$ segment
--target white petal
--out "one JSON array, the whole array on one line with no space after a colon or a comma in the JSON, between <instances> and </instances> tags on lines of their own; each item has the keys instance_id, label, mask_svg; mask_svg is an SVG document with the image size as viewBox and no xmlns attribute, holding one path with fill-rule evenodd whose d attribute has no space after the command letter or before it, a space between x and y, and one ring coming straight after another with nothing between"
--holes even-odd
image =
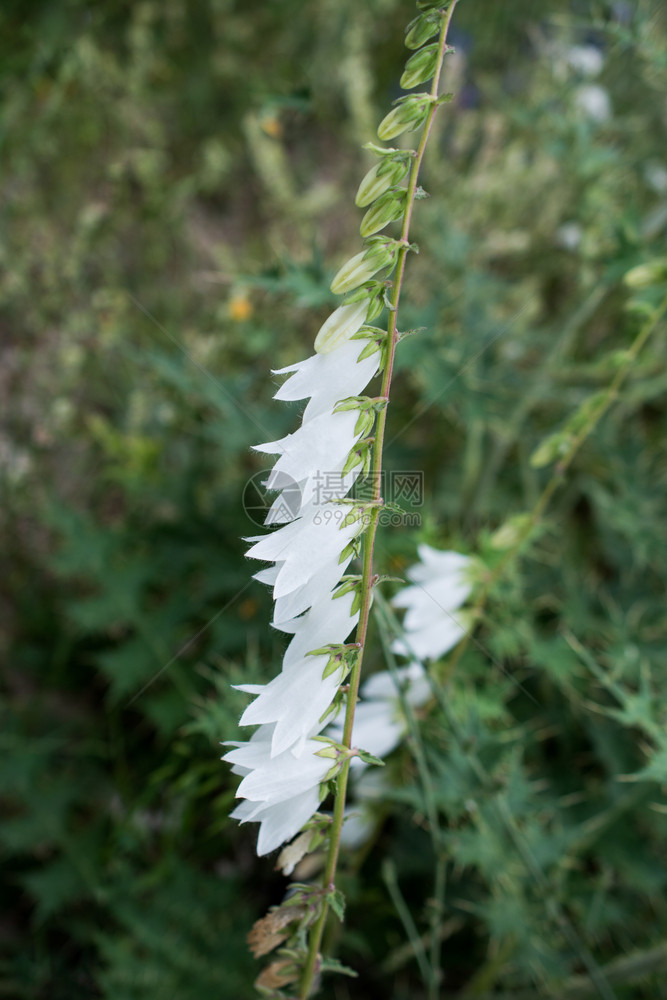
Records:
<instances>
[{"instance_id":1,"label":"white petal","mask_svg":"<svg viewBox=\"0 0 667 1000\"><path fill-rule=\"evenodd\" d=\"M337 561L328 563L317 573L313 575L307 584L296 588L284 596L278 598L275 604L273 625L276 629L281 629L281 623L291 620L331 592L344 574L351 559L351 555L341 563Z\"/></svg>"},{"instance_id":2,"label":"white petal","mask_svg":"<svg viewBox=\"0 0 667 1000\"><path fill-rule=\"evenodd\" d=\"M324 413L303 425L295 432L279 440L255 447L257 450L280 455L266 481L267 489L282 487L281 476L288 476L296 482L315 477L340 473L347 457L359 436L354 431L358 416L356 409L333 413Z\"/></svg>"},{"instance_id":3,"label":"white petal","mask_svg":"<svg viewBox=\"0 0 667 1000\"><path fill-rule=\"evenodd\" d=\"M266 807L257 814L257 819L262 820L258 839L257 852L259 856L264 856L295 836L318 809L320 802L320 793L319 787L310 789L296 796L289 800Z\"/></svg>"},{"instance_id":4,"label":"white petal","mask_svg":"<svg viewBox=\"0 0 667 1000\"><path fill-rule=\"evenodd\" d=\"M323 412L332 410L335 403L344 398L360 394L377 371L379 352L358 362L357 358L365 346L365 341L351 340L333 352L326 354L316 354L297 364L281 369L276 373L294 372L291 376L278 390L275 395L276 399L291 400L311 398L304 414L304 420L309 420Z\"/></svg>"},{"instance_id":5,"label":"white petal","mask_svg":"<svg viewBox=\"0 0 667 1000\"><path fill-rule=\"evenodd\" d=\"M412 633L406 634L406 639L396 639L392 645L392 650L399 655L410 656L415 656L421 659L431 658L437 659L459 642L464 635L466 630L462 622L466 620L463 613L457 612L456 617L441 618L428 627Z\"/></svg>"},{"instance_id":6,"label":"white petal","mask_svg":"<svg viewBox=\"0 0 667 1000\"><path fill-rule=\"evenodd\" d=\"M341 682L341 672L335 671L326 678L322 676L328 660L328 656L312 656L304 659L289 670L284 670L268 684L263 689L242 715L240 725L250 725L276 723L272 741L270 755L276 757L297 743L314 734L322 728L321 718L329 707ZM249 751L242 755L238 755L231 760L245 766L260 767Z\"/></svg>"},{"instance_id":7,"label":"white petal","mask_svg":"<svg viewBox=\"0 0 667 1000\"><path fill-rule=\"evenodd\" d=\"M268 567L261 570L254 574L253 578L258 581L272 586L275 582L280 568L280 563L278 563L274 566Z\"/></svg>"},{"instance_id":8,"label":"white petal","mask_svg":"<svg viewBox=\"0 0 667 1000\"><path fill-rule=\"evenodd\" d=\"M398 699L398 693L393 673L386 671L382 671L370 676L363 685L361 693L365 701L383 699ZM406 694L426 678L426 673L421 664L415 662L407 666L396 670L396 679Z\"/></svg>"},{"instance_id":9,"label":"white petal","mask_svg":"<svg viewBox=\"0 0 667 1000\"><path fill-rule=\"evenodd\" d=\"M287 669L312 650L327 645L345 642L358 620L360 614L351 615L351 608L355 595L350 592L333 600L328 594L303 615L281 625L281 631L294 632L294 637L286 650L283 662L283 669Z\"/></svg>"},{"instance_id":10,"label":"white petal","mask_svg":"<svg viewBox=\"0 0 667 1000\"><path fill-rule=\"evenodd\" d=\"M242 780L237 791L237 797L242 797L271 804L278 802L283 802L319 785L333 766L333 760L315 756L315 752L323 748L323 743L307 740L305 746L305 750L301 757L296 758L287 751L264 762L262 766L256 768ZM226 758L236 763L234 756L239 754L241 750L233 750Z\"/></svg>"},{"instance_id":11,"label":"white petal","mask_svg":"<svg viewBox=\"0 0 667 1000\"><path fill-rule=\"evenodd\" d=\"M274 598L279 598L306 584L327 567L335 567L344 548L360 529L360 523L340 525L346 513L345 508L338 505L329 505L322 508L311 505L298 520L286 525L269 535L261 536L259 540L247 553L249 557L273 561L281 560L282 564L274 586Z\"/></svg>"}]
</instances>

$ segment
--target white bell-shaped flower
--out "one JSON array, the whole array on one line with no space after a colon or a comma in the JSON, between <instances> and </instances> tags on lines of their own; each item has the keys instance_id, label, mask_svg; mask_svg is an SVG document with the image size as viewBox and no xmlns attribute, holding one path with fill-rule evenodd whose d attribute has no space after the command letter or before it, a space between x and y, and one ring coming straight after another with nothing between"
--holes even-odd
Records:
<instances>
[{"instance_id":1,"label":"white bell-shaped flower","mask_svg":"<svg viewBox=\"0 0 667 1000\"><path fill-rule=\"evenodd\" d=\"M236 795L244 798L230 815L241 822L260 822L257 849L258 855L263 857L293 837L317 810L327 790L323 783L336 765L331 759L316 755L325 746L321 741L311 740L305 741L298 757L292 750L272 759L270 752L274 731L273 724L259 727L249 742L231 744L234 748L222 758L230 763L234 772L244 776Z\"/></svg>"},{"instance_id":2,"label":"white bell-shaped flower","mask_svg":"<svg viewBox=\"0 0 667 1000\"><path fill-rule=\"evenodd\" d=\"M368 341L350 339L337 350L326 354L317 353L301 362L274 371L274 374L292 373L276 392L274 398L284 400L298 400L310 398L302 417L305 423L324 413L331 413L336 403L343 398L360 394L377 372L379 357L378 351L358 362L358 358Z\"/></svg>"},{"instance_id":3,"label":"white bell-shaped flower","mask_svg":"<svg viewBox=\"0 0 667 1000\"><path fill-rule=\"evenodd\" d=\"M470 558L455 552L441 552L423 543L418 548L420 562L408 570L406 575L413 584L398 592L392 602L395 607L407 609L403 624L405 638L396 639L392 645L393 652L408 657L414 656L420 659L438 658L454 646L465 633L465 613L458 611L471 592L472 584L469 575L471 563Z\"/></svg>"},{"instance_id":4,"label":"white bell-shaped flower","mask_svg":"<svg viewBox=\"0 0 667 1000\"><path fill-rule=\"evenodd\" d=\"M311 503L297 520L285 525L270 534L247 539L256 542L247 552L248 557L281 563L274 584L274 598L278 599L305 585L326 567L338 565L343 550L363 527L360 521L355 521L347 516L349 512L346 505L319 505Z\"/></svg>"}]
</instances>

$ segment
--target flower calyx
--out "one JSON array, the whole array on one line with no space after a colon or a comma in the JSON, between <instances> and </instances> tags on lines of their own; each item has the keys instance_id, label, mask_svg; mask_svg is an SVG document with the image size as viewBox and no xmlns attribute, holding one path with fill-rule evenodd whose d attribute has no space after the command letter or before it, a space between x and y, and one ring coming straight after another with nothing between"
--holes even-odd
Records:
<instances>
[{"instance_id":1,"label":"flower calyx","mask_svg":"<svg viewBox=\"0 0 667 1000\"><path fill-rule=\"evenodd\" d=\"M357 360L359 362L379 351L381 356L380 358L379 369L383 370L386 364L388 340L388 336L387 331L371 326L363 325L351 339L361 340L365 340L366 344L360 353Z\"/></svg>"},{"instance_id":2,"label":"flower calyx","mask_svg":"<svg viewBox=\"0 0 667 1000\"><path fill-rule=\"evenodd\" d=\"M352 592L354 595L351 608L351 614L355 614L361 608L363 587L363 577L360 575L347 575L342 577L341 584L333 594L334 599L341 597L345 594Z\"/></svg>"},{"instance_id":3,"label":"flower calyx","mask_svg":"<svg viewBox=\"0 0 667 1000\"><path fill-rule=\"evenodd\" d=\"M370 471L372 456L372 447L374 443L374 437L367 437L356 444L350 451L342 470L342 474L345 475L353 470L360 465L362 474L366 474Z\"/></svg>"},{"instance_id":4,"label":"flower calyx","mask_svg":"<svg viewBox=\"0 0 667 1000\"><path fill-rule=\"evenodd\" d=\"M325 679L337 670L341 671L340 683L342 683L352 669L362 647L358 642L349 644L330 644L311 651L306 655L326 655L328 659L323 671L323 679Z\"/></svg>"},{"instance_id":5,"label":"flower calyx","mask_svg":"<svg viewBox=\"0 0 667 1000\"><path fill-rule=\"evenodd\" d=\"M388 402L387 397L351 396L339 401L334 408L334 412L358 410L359 414L354 430L354 435L363 436L369 433L373 426L376 415L384 409Z\"/></svg>"}]
</instances>

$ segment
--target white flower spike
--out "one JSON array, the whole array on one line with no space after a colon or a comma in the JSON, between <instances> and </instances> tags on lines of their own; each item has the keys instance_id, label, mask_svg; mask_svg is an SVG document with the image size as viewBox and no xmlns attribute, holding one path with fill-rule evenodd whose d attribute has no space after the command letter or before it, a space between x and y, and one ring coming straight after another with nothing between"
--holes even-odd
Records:
<instances>
[{"instance_id":1,"label":"white flower spike","mask_svg":"<svg viewBox=\"0 0 667 1000\"><path fill-rule=\"evenodd\" d=\"M318 808L333 763L319 755L323 744L312 738L323 729L350 665L346 658L313 651L342 646L357 623L360 614L352 612L354 590L337 597L335 592L353 554L353 543L365 525L343 501L357 477L358 470L342 472L369 426L359 422L359 408L336 409L338 402L360 395L378 370L381 354L364 339L352 339L367 318L368 299L339 307L323 326L316 343L318 354L274 373L290 375L276 393L276 398L293 400L308 399L300 428L281 439L256 446L255 451L278 456L264 486L280 492L267 514L266 525L281 525L271 533L249 538L248 557L273 563L254 576L273 588L275 603L273 626L293 635L284 653L282 670L269 684L239 686L254 698L241 717L240 725L259 727L249 741L238 744L224 756L243 777L237 793L243 800L231 814L242 822L260 822L258 854L267 854L295 835Z\"/></svg>"}]
</instances>

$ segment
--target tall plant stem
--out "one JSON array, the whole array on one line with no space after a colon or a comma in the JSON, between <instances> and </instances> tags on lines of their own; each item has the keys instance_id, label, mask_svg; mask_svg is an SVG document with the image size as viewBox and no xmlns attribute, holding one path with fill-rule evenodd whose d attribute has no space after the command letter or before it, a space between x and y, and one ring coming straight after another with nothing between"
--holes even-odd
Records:
<instances>
[{"instance_id":1,"label":"tall plant stem","mask_svg":"<svg viewBox=\"0 0 667 1000\"><path fill-rule=\"evenodd\" d=\"M433 99L428 112L410 171L400 238L402 245L398 252L395 276L390 301L391 305L387 336L387 354L380 395L388 401L398 336L397 317L409 245L408 240L420 169L437 107L436 101L446 48L446 39L457 0L452 1L442 25L439 37L438 57L430 94ZM350 749L352 745L352 733L373 592L373 554L381 501L381 477L387 410L386 406L378 414L371 472L374 505L370 507L369 523L364 539L362 583L362 599L357 635L360 651L350 675L342 743ZM338 778L333 813L328 854L323 880L324 888L333 887L338 859L346 798L350 764L348 760ZM322 911L310 934L308 955L300 983L299 999L306 1000L310 995L317 969L321 941L328 914L328 903L324 900Z\"/></svg>"}]
</instances>

